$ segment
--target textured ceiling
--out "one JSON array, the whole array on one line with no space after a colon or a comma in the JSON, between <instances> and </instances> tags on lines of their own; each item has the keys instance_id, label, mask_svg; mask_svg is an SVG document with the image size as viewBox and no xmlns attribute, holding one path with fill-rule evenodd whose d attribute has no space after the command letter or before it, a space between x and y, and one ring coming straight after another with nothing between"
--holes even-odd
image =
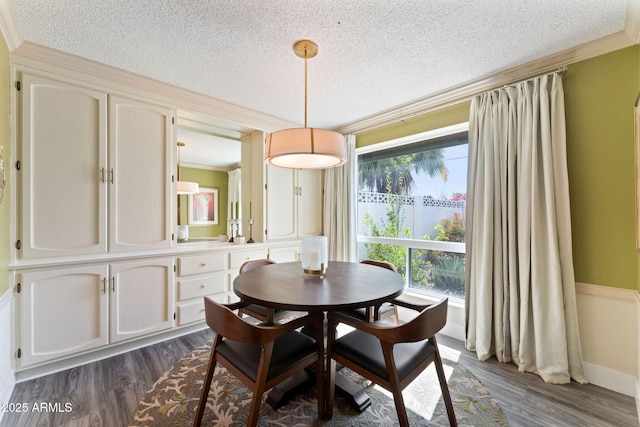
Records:
<instances>
[{"instance_id":1,"label":"textured ceiling","mask_svg":"<svg viewBox=\"0 0 640 427\"><path fill-rule=\"evenodd\" d=\"M628 0L395 0L333 0L315 1L293 0L128 0L12 0L18 30L23 39L182 87L283 119L302 124L304 116L304 61L293 54L292 47L295 41L307 38L319 44L319 55L309 61L309 99L308 126L335 128L430 95L549 55L624 30Z\"/></svg>"}]
</instances>

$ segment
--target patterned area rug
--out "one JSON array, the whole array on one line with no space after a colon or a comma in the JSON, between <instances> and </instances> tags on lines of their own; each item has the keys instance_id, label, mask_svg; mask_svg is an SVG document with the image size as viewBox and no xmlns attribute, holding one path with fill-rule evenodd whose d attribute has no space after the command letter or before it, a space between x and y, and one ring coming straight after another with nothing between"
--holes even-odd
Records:
<instances>
[{"instance_id":1,"label":"patterned area rug","mask_svg":"<svg viewBox=\"0 0 640 427\"><path fill-rule=\"evenodd\" d=\"M197 349L179 361L154 384L139 403L130 425L135 426L190 426L193 422L210 352L210 344ZM259 426L397 426L398 422L392 397L386 390L369 384L367 392L373 403L362 414L353 409L336 393L333 419L325 422L317 418L316 388L311 386L303 390L276 412L263 400ZM460 426L508 426L502 410L477 378L462 366L456 363L458 352L440 344L443 360L457 419ZM218 364L214 375L202 426L245 426L251 400L249 390ZM430 365L403 393L411 426L448 426L449 424L434 366ZM369 382L352 372L346 373L364 386Z\"/></svg>"}]
</instances>

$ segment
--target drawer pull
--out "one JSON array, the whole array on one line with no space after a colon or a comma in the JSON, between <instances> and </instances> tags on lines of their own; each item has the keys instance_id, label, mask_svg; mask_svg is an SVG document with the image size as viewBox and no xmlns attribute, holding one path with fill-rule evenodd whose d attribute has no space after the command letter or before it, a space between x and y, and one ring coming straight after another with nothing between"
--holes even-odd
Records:
<instances>
[{"instance_id":1,"label":"drawer pull","mask_svg":"<svg viewBox=\"0 0 640 427\"><path fill-rule=\"evenodd\" d=\"M206 285L205 284L201 284L200 288L206 288Z\"/></svg>"},{"instance_id":2,"label":"drawer pull","mask_svg":"<svg viewBox=\"0 0 640 427\"><path fill-rule=\"evenodd\" d=\"M208 264L204 263L201 263L200 266L202 267L204 267Z\"/></svg>"}]
</instances>

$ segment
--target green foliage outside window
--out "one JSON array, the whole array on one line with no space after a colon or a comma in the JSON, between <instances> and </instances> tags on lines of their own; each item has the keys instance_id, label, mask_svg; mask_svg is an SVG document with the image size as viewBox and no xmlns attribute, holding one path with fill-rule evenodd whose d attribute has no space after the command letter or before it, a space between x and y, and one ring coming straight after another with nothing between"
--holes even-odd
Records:
<instances>
[{"instance_id":1,"label":"green foliage outside window","mask_svg":"<svg viewBox=\"0 0 640 427\"><path fill-rule=\"evenodd\" d=\"M410 238L410 230L406 227L403 228L404 216L403 201L401 196L389 194L389 206L386 213L386 218L379 227L371 213L364 214L363 221L368 230L370 236L378 237L401 238L399 237ZM365 243L365 247L367 251L367 258L389 262L396 266L399 274L406 278L406 247L387 244Z\"/></svg>"},{"instance_id":2,"label":"green foliage outside window","mask_svg":"<svg viewBox=\"0 0 640 427\"><path fill-rule=\"evenodd\" d=\"M410 193L415 184L412 173L422 171L433 177L439 173L445 181L448 173L444 158L444 154L441 148L407 156L399 156L359 163L359 186L377 192L385 192L390 200L384 219L378 224L372 213L366 213L363 217L363 222L368 231L368 236L411 239L410 228L404 225L405 213L402 195ZM462 297L464 293L464 254L460 254L429 250L413 249L411 253L411 280L410 287L416 289L434 290L443 294ZM395 265L399 273L406 281L407 273L407 248L401 245L365 243L366 258L390 262ZM453 217L442 220L434 229L438 232L435 241L464 242L464 217L458 213L454 213ZM455 200L466 200L466 194L459 193L453 196ZM425 235L422 239L431 241L431 236Z\"/></svg>"},{"instance_id":3,"label":"green foliage outside window","mask_svg":"<svg viewBox=\"0 0 640 427\"><path fill-rule=\"evenodd\" d=\"M439 251L413 249L411 262L412 270L410 287L416 289L433 290L443 294L462 297L464 293L464 254L451 253ZM405 220L403 201L401 196L389 194L389 206L381 225L376 224L374 217L369 213L365 214L363 220L370 236L394 238L410 238L410 230L403 225ZM396 266L400 275L406 279L406 268L407 248L400 245L365 243L368 258L390 262ZM443 219L435 228L438 233L434 240L458 242L464 241L464 218L458 212L451 218ZM430 241L430 236L426 235L422 238Z\"/></svg>"}]
</instances>

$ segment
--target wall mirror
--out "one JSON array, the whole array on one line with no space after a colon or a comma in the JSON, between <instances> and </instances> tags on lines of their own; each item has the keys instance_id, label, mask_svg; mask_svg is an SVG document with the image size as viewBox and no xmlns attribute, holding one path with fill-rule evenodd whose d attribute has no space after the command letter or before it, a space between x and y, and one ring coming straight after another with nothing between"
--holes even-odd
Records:
<instances>
[{"instance_id":1,"label":"wall mirror","mask_svg":"<svg viewBox=\"0 0 640 427\"><path fill-rule=\"evenodd\" d=\"M229 215L228 172L238 168L242 168L241 151L241 140L255 130L222 120L203 114L179 110L177 116L177 140L186 144L180 148L180 180L185 181L197 182L201 188L217 190L217 215L215 221L191 221L189 215L189 204L193 198L186 195L178 195L177 206L177 213L178 225L182 227L188 225L188 241L201 240L218 240L219 235L229 234Z\"/></svg>"}]
</instances>

